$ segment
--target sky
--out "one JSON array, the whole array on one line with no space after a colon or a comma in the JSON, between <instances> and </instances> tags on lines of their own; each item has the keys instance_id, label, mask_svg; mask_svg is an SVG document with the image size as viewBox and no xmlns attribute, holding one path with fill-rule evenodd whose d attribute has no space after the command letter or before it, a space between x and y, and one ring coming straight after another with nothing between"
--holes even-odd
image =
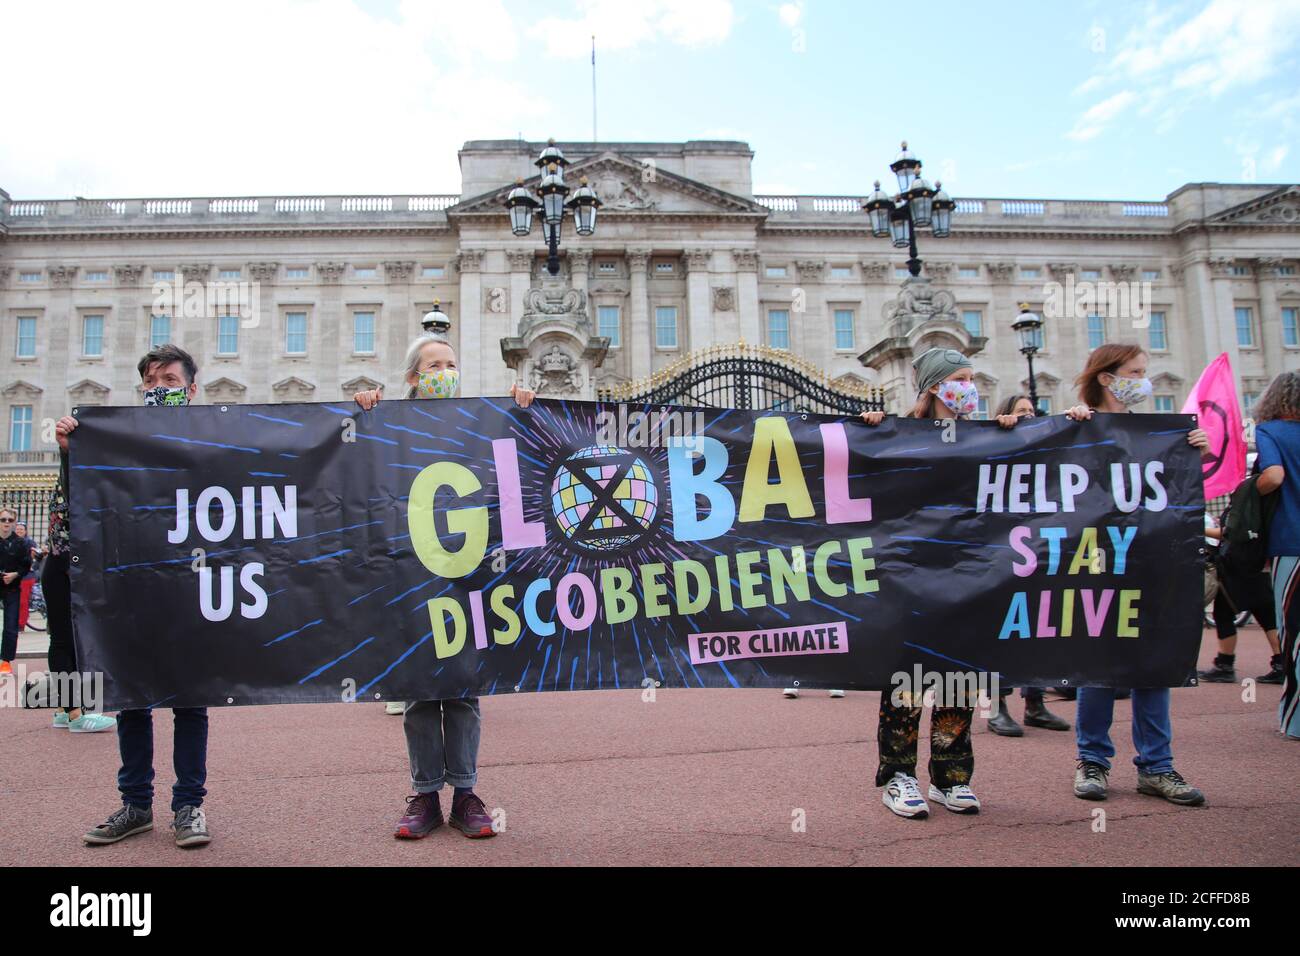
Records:
<instances>
[{"instance_id":1,"label":"sky","mask_svg":"<svg viewBox=\"0 0 1300 956\"><path fill-rule=\"evenodd\" d=\"M940 2L906 5L820 0L556 0L543 4L502 0L120 0L115 3L0 0L5 62L0 81L0 186L16 198L459 193L458 147L469 139L592 140L591 36L596 35L597 137L607 141L745 140L754 151L754 192L865 196L876 178L886 179L902 138L956 197L1158 200L1188 182L1297 182L1300 171L1300 0L1185 0L1181 2Z\"/></svg>"}]
</instances>

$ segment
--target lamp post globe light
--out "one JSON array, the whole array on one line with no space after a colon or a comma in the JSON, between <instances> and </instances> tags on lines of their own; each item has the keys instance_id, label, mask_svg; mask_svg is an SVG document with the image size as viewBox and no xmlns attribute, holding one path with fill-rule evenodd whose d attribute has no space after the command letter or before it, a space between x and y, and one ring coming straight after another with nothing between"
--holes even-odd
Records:
<instances>
[{"instance_id":1,"label":"lamp post globe light","mask_svg":"<svg viewBox=\"0 0 1300 956\"><path fill-rule=\"evenodd\" d=\"M519 181L506 197L513 235L523 237L530 233L534 214L540 210L543 229L543 237L548 250L547 269L552 276L559 274L559 246L566 207L572 213L577 234L586 237L595 233L597 210L602 204L583 176L578 189L572 191L564 180L564 168L570 163L552 138L533 163L543 172L535 194Z\"/></svg>"},{"instance_id":2,"label":"lamp post globe light","mask_svg":"<svg viewBox=\"0 0 1300 956\"><path fill-rule=\"evenodd\" d=\"M909 250L908 269L910 276L919 277L922 265L916 242L918 229L929 228L934 238L946 238L950 233L951 217L955 204L937 181L933 188L921 173L921 163L908 149L904 140L899 157L889 166L896 176L899 192L891 198L881 190L880 182L876 180L874 191L861 206L868 215L873 236L880 238L890 238L895 248L905 248Z\"/></svg>"},{"instance_id":3,"label":"lamp post globe light","mask_svg":"<svg viewBox=\"0 0 1300 956\"><path fill-rule=\"evenodd\" d=\"M1042 319L1030 310L1028 303L1020 303L1018 319L1011 326L1020 339L1020 350L1026 357L1028 365L1028 379L1029 397L1036 414L1040 412L1033 366L1034 355L1042 348Z\"/></svg>"},{"instance_id":4,"label":"lamp post globe light","mask_svg":"<svg viewBox=\"0 0 1300 956\"><path fill-rule=\"evenodd\" d=\"M423 330L428 333L445 334L449 332L451 323L449 317L439 309L440 299L434 298L432 309L423 316L421 323Z\"/></svg>"}]
</instances>

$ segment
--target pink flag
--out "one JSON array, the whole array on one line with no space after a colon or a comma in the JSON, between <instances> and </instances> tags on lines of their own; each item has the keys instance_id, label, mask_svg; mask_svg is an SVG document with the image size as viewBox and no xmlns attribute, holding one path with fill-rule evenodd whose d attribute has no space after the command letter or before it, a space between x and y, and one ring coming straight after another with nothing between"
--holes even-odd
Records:
<instances>
[{"instance_id":1,"label":"pink flag","mask_svg":"<svg viewBox=\"0 0 1300 956\"><path fill-rule=\"evenodd\" d=\"M1203 473L1205 498L1209 499L1232 492L1245 477L1246 447L1243 438L1243 422L1233 373L1227 353L1223 353L1209 364L1192 390L1181 412L1199 415L1198 424L1208 435L1212 457L1205 460Z\"/></svg>"}]
</instances>

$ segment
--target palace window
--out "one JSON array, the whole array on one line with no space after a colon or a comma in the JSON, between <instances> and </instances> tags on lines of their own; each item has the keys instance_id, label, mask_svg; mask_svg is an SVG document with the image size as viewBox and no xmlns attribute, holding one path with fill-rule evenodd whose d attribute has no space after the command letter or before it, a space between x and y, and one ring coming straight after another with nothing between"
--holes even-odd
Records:
<instances>
[{"instance_id":1,"label":"palace window","mask_svg":"<svg viewBox=\"0 0 1300 956\"><path fill-rule=\"evenodd\" d=\"M1298 327L1298 308L1288 307L1281 310L1281 320L1283 335L1283 345L1289 347L1300 347L1300 327Z\"/></svg>"},{"instance_id":2,"label":"palace window","mask_svg":"<svg viewBox=\"0 0 1300 956\"><path fill-rule=\"evenodd\" d=\"M835 346L837 350L853 350L855 346L854 310L848 309L835 309L834 317Z\"/></svg>"},{"instance_id":3,"label":"palace window","mask_svg":"<svg viewBox=\"0 0 1300 956\"><path fill-rule=\"evenodd\" d=\"M84 274L86 282L106 282L108 278L108 273L105 271L97 271L88 271Z\"/></svg>"},{"instance_id":4,"label":"palace window","mask_svg":"<svg viewBox=\"0 0 1300 956\"><path fill-rule=\"evenodd\" d=\"M782 278L787 276L787 268L784 266L765 266L765 277L770 278Z\"/></svg>"},{"instance_id":5,"label":"palace window","mask_svg":"<svg viewBox=\"0 0 1300 956\"><path fill-rule=\"evenodd\" d=\"M160 270L156 269L152 271L152 276L155 281L165 281L170 282L175 280L175 274L173 270Z\"/></svg>"},{"instance_id":6,"label":"palace window","mask_svg":"<svg viewBox=\"0 0 1300 956\"><path fill-rule=\"evenodd\" d=\"M1161 413L1171 413L1175 412L1174 396L1167 394L1154 395L1154 411Z\"/></svg>"},{"instance_id":7,"label":"palace window","mask_svg":"<svg viewBox=\"0 0 1300 956\"><path fill-rule=\"evenodd\" d=\"M20 316L17 320L17 339L15 357L20 358L36 358L36 316Z\"/></svg>"},{"instance_id":8,"label":"palace window","mask_svg":"<svg viewBox=\"0 0 1300 956\"><path fill-rule=\"evenodd\" d=\"M82 355L88 357L101 357L103 353L103 330L104 320L101 314L83 316L82 331Z\"/></svg>"},{"instance_id":9,"label":"palace window","mask_svg":"<svg viewBox=\"0 0 1300 956\"><path fill-rule=\"evenodd\" d=\"M852 278L853 274L853 270L851 266L838 266L832 265L830 270L832 278L836 278L845 279Z\"/></svg>"},{"instance_id":10,"label":"palace window","mask_svg":"<svg viewBox=\"0 0 1300 956\"><path fill-rule=\"evenodd\" d=\"M290 355L305 355L307 351L307 314L303 312L290 312L285 314L286 326L286 337L285 352Z\"/></svg>"},{"instance_id":11,"label":"palace window","mask_svg":"<svg viewBox=\"0 0 1300 956\"><path fill-rule=\"evenodd\" d=\"M30 451L32 446L32 420L33 410L31 405L16 405L11 407L10 451Z\"/></svg>"},{"instance_id":12,"label":"palace window","mask_svg":"<svg viewBox=\"0 0 1300 956\"><path fill-rule=\"evenodd\" d=\"M150 315L150 349L157 348L172 341L172 320L170 315Z\"/></svg>"},{"instance_id":13,"label":"palace window","mask_svg":"<svg viewBox=\"0 0 1300 956\"><path fill-rule=\"evenodd\" d=\"M962 319L968 333L972 336L983 336L982 323L982 310L963 310L962 315Z\"/></svg>"},{"instance_id":14,"label":"palace window","mask_svg":"<svg viewBox=\"0 0 1300 956\"><path fill-rule=\"evenodd\" d=\"M309 275L309 269L305 267L287 267L285 273L286 279L306 279Z\"/></svg>"},{"instance_id":15,"label":"palace window","mask_svg":"<svg viewBox=\"0 0 1300 956\"><path fill-rule=\"evenodd\" d=\"M375 354L375 316L373 312L357 312L353 314L354 334L354 354Z\"/></svg>"},{"instance_id":16,"label":"palace window","mask_svg":"<svg viewBox=\"0 0 1300 956\"><path fill-rule=\"evenodd\" d=\"M1020 277L1023 279L1036 279L1039 277L1040 273L1039 269L1035 267L1022 267L1020 271Z\"/></svg>"},{"instance_id":17,"label":"palace window","mask_svg":"<svg viewBox=\"0 0 1300 956\"><path fill-rule=\"evenodd\" d=\"M789 310L768 310L768 328L767 343L770 348L788 350L790 345Z\"/></svg>"},{"instance_id":18,"label":"palace window","mask_svg":"<svg viewBox=\"0 0 1300 956\"><path fill-rule=\"evenodd\" d=\"M364 279L376 278L376 268L372 267L354 267L353 273L355 278Z\"/></svg>"},{"instance_id":19,"label":"palace window","mask_svg":"<svg viewBox=\"0 0 1300 956\"><path fill-rule=\"evenodd\" d=\"M1166 314L1162 312L1151 312L1149 319L1149 338L1150 348L1154 351L1168 351L1168 340L1166 324Z\"/></svg>"},{"instance_id":20,"label":"palace window","mask_svg":"<svg viewBox=\"0 0 1300 956\"><path fill-rule=\"evenodd\" d=\"M1090 350L1100 347L1106 340L1106 330L1104 317L1096 314L1089 314L1087 318L1087 328L1088 346Z\"/></svg>"},{"instance_id":21,"label":"palace window","mask_svg":"<svg viewBox=\"0 0 1300 956\"><path fill-rule=\"evenodd\" d=\"M1239 347L1254 347L1255 341L1253 322L1253 310L1248 307L1237 307L1235 313L1237 339Z\"/></svg>"},{"instance_id":22,"label":"palace window","mask_svg":"<svg viewBox=\"0 0 1300 956\"><path fill-rule=\"evenodd\" d=\"M422 270L422 277L427 278L442 278L445 274L445 268L442 266L425 266Z\"/></svg>"},{"instance_id":23,"label":"palace window","mask_svg":"<svg viewBox=\"0 0 1300 956\"><path fill-rule=\"evenodd\" d=\"M41 273L39 272L24 271L19 273L19 277L18 278L20 283L37 283L41 281Z\"/></svg>"},{"instance_id":24,"label":"palace window","mask_svg":"<svg viewBox=\"0 0 1300 956\"><path fill-rule=\"evenodd\" d=\"M1158 280L1160 277L1160 270L1144 270L1142 273L1142 277L1143 281L1153 282Z\"/></svg>"},{"instance_id":25,"label":"palace window","mask_svg":"<svg viewBox=\"0 0 1300 956\"><path fill-rule=\"evenodd\" d=\"M660 306L655 309L655 325L656 347L663 349L676 349L678 345L678 327L677 308L673 306Z\"/></svg>"},{"instance_id":26,"label":"palace window","mask_svg":"<svg viewBox=\"0 0 1300 956\"><path fill-rule=\"evenodd\" d=\"M224 356L238 355L239 323L239 315L220 315L218 319L217 354Z\"/></svg>"},{"instance_id":27,"label":"palace window","mask_svg":"<svg viewBox=\"0 0 1300 956\"><path fill-rule=\"evenodd\" d=\"M958 276L961 278L979 278L980 271L978 266L964 266L958 268Z\"/></svg>"},{"instance_id":28,"label":"palace window","mask_svg":"<svg viewBox=\"0 0 1300 956\"><path fill-rule=\"evenodd\" d=\"M218 278L221 280L239 280L242 276L242 270L237 268L233 269L223 269L219 270Z\"/></svg>"},{"instance_id":29,"label":"palace window","mask_svg":"<svg viewBox=\"0 0 1300 956\"><path fill-rule=\"evenodd\" d=\"M1083 280L1092 281L1101 280L1101 271L1097 269L1085 269L1080 272L1079 278Z\"/></svg>"},{"instance_id":30,"label":"palace window","mask_svg":"<svg viewBox=\"0 0 1300 956\"><path fill-rule=\"evenodd\" d=\"M621 348L621 331L620 310L619 306L599 306L597 310L598 318L598 336L608 337L610 341L610 348Z\"/></svg>"}]
</instances>

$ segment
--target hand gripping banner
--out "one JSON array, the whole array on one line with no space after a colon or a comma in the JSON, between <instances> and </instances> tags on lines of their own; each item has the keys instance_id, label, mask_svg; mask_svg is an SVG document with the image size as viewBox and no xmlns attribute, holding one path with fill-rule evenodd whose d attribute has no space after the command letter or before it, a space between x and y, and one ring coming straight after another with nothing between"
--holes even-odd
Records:
<instances>
[{"instance_id":1,"label":"hand gripping banner","mask_svg":"<svg viewBox=\"0 0 1300 956\"><path fill-rule=\"evenodd\" d=\"M1199 455L1185 441L1192 415L1096 415L1091 423L1038 418L1004 431L994 423L891 419L876 427L829 416L543 401L523 410L504 400L385 401L371 412L327 404L81 409L70 458L74 612L80 667L105 673L106 706L116 708L459 697L495 693L659 686L888 688L898 672L995 672L1011 685L1181 686L1194 668L1201 635L1203 498Z\"/></svg>"}]
</instances>

